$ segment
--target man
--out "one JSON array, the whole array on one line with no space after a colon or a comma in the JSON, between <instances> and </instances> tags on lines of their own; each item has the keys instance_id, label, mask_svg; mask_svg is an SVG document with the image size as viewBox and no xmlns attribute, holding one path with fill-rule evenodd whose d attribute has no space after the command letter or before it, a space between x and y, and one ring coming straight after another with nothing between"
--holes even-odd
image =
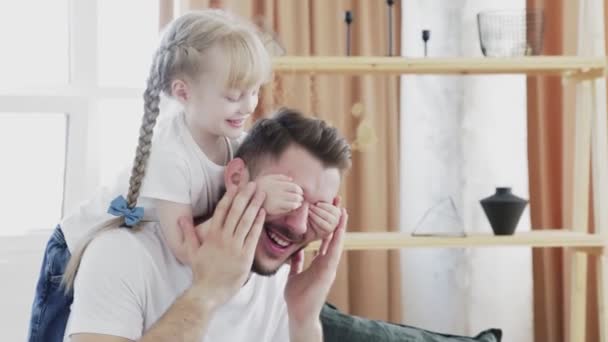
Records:
<instances>
[{"instance_id":1,"label":"man","mask_svg":"<svg viewBox=\"0 0 608 342\"><path fill-rule=\"evenodd\" d=\"M74 300L66 334L73 341L243 341L248 340L271 341L322 341L322 327L319 317L338 265L347 215L343 209L337 230L332 234L321 235L319 230L309 228L309 210L318 203L333 203L337 195L342 174L350 165L350 149L346 141L322 122L305 118L294 111L284 111L271 120L262 120L249 133L236 156L225 168L226 193L219 203L212 218L196 228L197 233L186 224L184 233L190 246L188 266L179 264L169 251L157 225L151 224L136 232L123 229L109 231L94 240L83 256L74 287ZM304 190L302 206L279 217L267 217L261 208L265 194L257 191L253 181L261 174L285 174ZM324 239L324 249L307 270L302 271L302 248L312 241Z\"/></svg>"},{"instance_id":2,"label":"man","mask_svg":"<svg viewBox=\"0 0 608 342\"><path fill-rule=\"evenodd\" d=\"M336 230L327 234L311 227L309 221L316 203L335 203L343 173L350 167L350 148L344 139L321 121L306 118L294 111L284 110L272 118L259 121L251 130L233 160L226 166L224 176L227 190L211 218L195 228L185 217L180 222L189 245L188 266L180 264L170 252L157 225L152 223L135 232L123 229L106 232L91 243L84 256L76 279L72 311L66 334L66 341L85 342L170 341L322 341L324 333L326 340L389 340L411 340L412 333L425 338L419 341L442 341L442 337L410 328L346 316L324 305L338 265L348 216L343 208ZM256 190L255 179L263 174L284 174L305 191L302 207L280 216L267 218L261 206L266 195ZM320 251L309 267L303 271L302 249L313 240L322 240ZM491 336L487 336L481 341L496 341Z\"/></svg>"}]
</instances>

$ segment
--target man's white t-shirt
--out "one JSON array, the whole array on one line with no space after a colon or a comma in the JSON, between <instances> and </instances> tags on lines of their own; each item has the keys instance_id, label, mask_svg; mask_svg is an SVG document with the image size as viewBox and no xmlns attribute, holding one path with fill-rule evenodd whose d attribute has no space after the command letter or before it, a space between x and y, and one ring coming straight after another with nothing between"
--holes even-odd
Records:
<instances>
[{"instance_id":1,"label":"man's white t-shirt","mask_svg":"<svg viewBox=\"0 0 608 342\"><path fill-rule=\"evenodd\" d=\"M144 208L144 221L159 221L154 206L154 199L162 200L191 205L195 217L210 214L223 192L224 182L223 174L224 166L215 164L202 152L187 128L184 113L173 114L163 122L159 122L155 130L150 154L137 205ZM110 202L119 195L127 196L131 165L121 173L113 184L99 188L96 193L76 210L62 219L60 225L66 239L68 249L72 252L79 241L97 227L102 226L116 218L107 212ZM226 160L231 159L236 148L243 138L232 141L226 140L229 152Z\"/></svg>"},{"instance_id":2,"label":"man's white t-shirt","mask_svg":"<svg viewBox=\"0 0 608 342\"><path fill-rule=\"evenodd\" d=\"M91 333L118 336L135 341L154 325L181 294L191 285L192 273L190 268L179 263L166 244L158 223L144 223L142 230L134 231L123 228L105 232L91 242L84 255L75 282L74 299L64 341L70 341L69 335L79 333ZM254 274L235 296L215 313L210 322L204 340L213 342L228 341L284 342L289 340L287 310L283 295L289 269L284 265L275 276L265 277Z\"/></svg>"}]
</instances>

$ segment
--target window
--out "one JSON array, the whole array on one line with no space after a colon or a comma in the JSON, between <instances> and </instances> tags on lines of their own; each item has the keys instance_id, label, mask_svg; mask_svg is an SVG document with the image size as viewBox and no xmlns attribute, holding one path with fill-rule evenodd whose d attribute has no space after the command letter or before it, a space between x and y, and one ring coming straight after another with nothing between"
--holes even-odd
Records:
<instances>
[{"instance_id":1,"label":"window","mask_svg":"<svg viewBox=\"0 0 608 342\"><path fill-rule=\"evenodd\" d=\"M25 0L21 1L0 1L0 42L2 42L2 53L0 57L0 88L22 89L27 87L67 85L69 78L69 69L68 0Z\"/></svg>"},{"instance_id":2,"label":"window","mask_svg":"<svg viewBox=\"0 0 608 342\"><path fill-rule=\"evenodd\" d=\"M2 217L0 228L0 277L4 280L5 296L0 295L4 310L0 309L3 341L25 341L32 299L46 241L62 215L72 210L89 196L102 180L109 179L124 162L131 163L142 113L141 98L158 33L158 0L1 0L0 5L0 41L2 45L0 56L0 210ZM109 151L116 146L125 146L120 154Z\"/></svg>"},{"instance_id":3,"label":"window","mask_svg":"<svg viewBox=\"0 0 608 342\"><path fill-rule=\"evenodd\" d=\"M123 99L102 100L99 107L100 119L100 136L113 138L104 140L100 145L100 184L108 184L122 171L126 168L130 168L134 160L143 110L143 100Z\"/></svg>"},{"instance_id":4,"label":"window","mask_svg":"<svg viewBox=\"0 0 608 342\"><path fill-rule=\"evenodd\" d=\"M146 0L104 0L98 2L98 39L99 81L101 86L134 87L144 87L146 81L154 50L158 43L158 16L158 2Z\"/></svg>"},{"instance_id":5,"label":"window","mask_svg":"<svg viewBox=\"0 0 608 342\"><path fill-rule=\"evenodd\" d=\"M159 0L53 0L8 0L0 2L0 40L3 46L0 56L0 155L2 162L0 172L0 204L9 218L0 229L0 236L25 234L33 230L52 229L63 214L75 208L103 181L107 182L120 170L129 166L133 159L142 112L141 98L152 58L159 39L158 24Z\"/></svg>"},{"instance_id":6,"label":"window","mask_svg":"<svg viewBox=\"0 0 608 342\"><path fill-rule=\"evenodd\" d=\"M0 113L0 154L3 166L0 170L0 207L8 210L3 210L3 223L0 227L0 235L12 235L22 233L27 230L51 229L61 216L66 145L66 115L58 113Z\"/></svg>"}]
</instances>

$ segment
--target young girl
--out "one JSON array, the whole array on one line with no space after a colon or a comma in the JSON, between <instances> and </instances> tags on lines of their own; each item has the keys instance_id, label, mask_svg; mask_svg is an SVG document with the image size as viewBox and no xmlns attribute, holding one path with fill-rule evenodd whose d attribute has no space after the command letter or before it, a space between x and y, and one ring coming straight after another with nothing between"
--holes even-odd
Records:
<instances>
[{"instance_id":1,"label":"young girl","mask_svg":"<svg viewBox=\"0 0 608 342\"><path fill-rule=\"evenodd\" d=\"M133 228L143 221L155 221L160 223L168 245L179 261L186 264L186 251L177 221L181 216L196 217L210 215L223 190L223 167L232 157L242 137L244 124L257 106L259 88L268 78L271 72L271 60L255 29L245 22L220 10L205 10L184 15L172 22L164 35L154 58L144 94L144 112L135 159L130 176L125 172L111 188L103 188L76 212L64 218L53 234L47 246L32 312L29 341L62 341L72 296L70 290L83 252L90 241L102 231L120 227ZM298 208L303 200L303 190L284 175L269 175L260 178L257 188L267 193L264 208L269 215L279 215ZM341 211L330 203L318 203L311 212L309 223L312 229L330 231L335 229ZM160 124L152 140L159 112L160 92L165 93L181 103L183 111ZM66 293L58 285L63 276Z\"/></svg>"}]
</instances>

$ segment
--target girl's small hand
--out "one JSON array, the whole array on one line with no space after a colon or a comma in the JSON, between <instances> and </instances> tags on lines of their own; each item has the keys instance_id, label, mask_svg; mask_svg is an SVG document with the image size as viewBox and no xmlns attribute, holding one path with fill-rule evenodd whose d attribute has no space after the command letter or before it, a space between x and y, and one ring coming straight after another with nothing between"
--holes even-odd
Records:
<instances>
[{"instance_id":1,"label":"girl's small hand","mask_svg":"<svg viewBox=\"0 0 608 342\"><path fill-rule=\"evenodd\" d=\"M336 197L333 204L323 202L319 202L310 206L308 222L310 226L319 233L321 237L326 237L333 233L339 223L342 212L340 207L341 197Z\"/></svg>"},{"instance_id":2,"label":"girl's small hand","mask_svg":"<svg viewBox=\"0 0 608 342\"><path fill-rule=\"evenodd\" d=\"M289 212L298 208L302 205L303 199L303 191L301 187L294 183L290 177L284 175L274 174L259 177L256 181L259 190L265 192L266 196L263 208L269 216L279 215Z\"/></svg>"}]
</instances>

